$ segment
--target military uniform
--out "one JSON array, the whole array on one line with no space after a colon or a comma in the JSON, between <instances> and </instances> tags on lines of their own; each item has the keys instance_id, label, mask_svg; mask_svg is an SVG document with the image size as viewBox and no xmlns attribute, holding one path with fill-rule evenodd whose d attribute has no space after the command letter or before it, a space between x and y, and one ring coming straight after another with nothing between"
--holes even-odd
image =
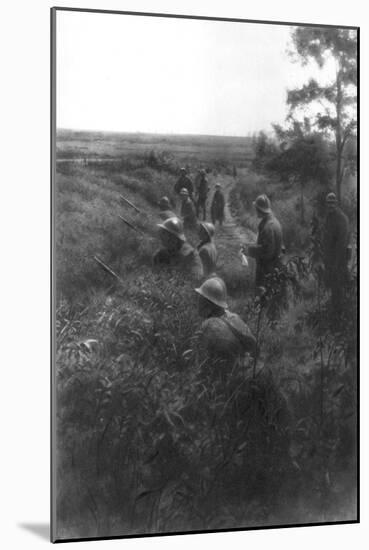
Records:
<instances>
[{"instance_id":1,"label":"military uniform","mask_svg":"<svg viewBox=\"0 0 369 550\"><path fill-rule=\"evenodd\" d=\"M208 191L208 183L205 175L204 174L200 174L200 178L197 187L197 201L196 206L197 216L199 216L200 212L201 209L202 211L204 221L206 218L206 202Z\"/></svg>"},{"instance_id":2,"label":"military uniform","mask_svg":"<svg viewBox=\"0 0 369 550\"><path fill-rule=\"evenodd\" d=\"M202 262L203 267L204 277L208 277L216 273L217 252L216 247L213 241L206 241L208 242L198 244L198 249L199 255Z\"/></svg>"},{"instance_id":3,"label":"military uniform","mask_svg":"<svg viewBox=\"0 0 369 550\"><path fill-rule=\"evenodd\" d=\"M325 281L326 285L332 292L332 301L336 304L341 303L343 290L348 278L348 261L347 250L349 243L349 225L348 218L338 206L327 214L323 231L323 250L325 270Z\"/></svg>"},{"instance_id":4,"label":"military uniform","mask_svg":"<svg viewBox=\"0 0 369 550\"><path fill-rule=\"evenodd\" d=\"M199 281L203 276L203 270L201 261L197 250L194 249L188 242L184 242L176 252L172 252L165 248L160 249L153 257L153 261L154 265L167 266L171 268L176 269L182 273L189 275L189 277L195 281Z\"/></svg>"},{"instance_id":5,"label":"military uniform","mask_svg":"<svg viewBox=\"0 0 369 550\"><path fill-rule=\"evenodd\" d=\"M238 315L227 310L219 317L210 317L203 322L201 327L202 341L210 356L221 358L234 358L244 356L247 352L253 355L256 353L256 340L252 334L250 329Z\"/></svg>"},{"instance_id":6,"label":"military uniform","mask_svg":"<svg viewBox=\"0 0 369 550\"><path fill-rule=\"evenodd\" d=\"M248 252L251 257L255 258L256 262L256 286L264 286L266 283L265 277L272 273L274 269L281 266L281 262L280 258L283 244L281 226L279 222L272 213L269 213L264 216L259 225L258 230L257 245L250 245Z\"/></svg>"},{"instance_id":7,"label":"military uniform","mask_svg":"<svg viewBox=\"0 0 369 550\"><path fill-rule=\"evenodd\" d=\"M223 194L220 189L216 189L213 198L211 206L211 217L213 225L218 220L221 225L224 220L224 215L225 199Z\"/></svg>"},{"instance_id":8,"label":"military uniform","mask_svg":"<svg viewBox=\"0 0 369 550\"><path fill-rule=\"evenodd\" d=\"M188 197L182 202L181 209L181 216L183 221L184 229L187 230L195 229L197 225L197 219L194 205L191 199Z\"/></svg>"}]
</instances>

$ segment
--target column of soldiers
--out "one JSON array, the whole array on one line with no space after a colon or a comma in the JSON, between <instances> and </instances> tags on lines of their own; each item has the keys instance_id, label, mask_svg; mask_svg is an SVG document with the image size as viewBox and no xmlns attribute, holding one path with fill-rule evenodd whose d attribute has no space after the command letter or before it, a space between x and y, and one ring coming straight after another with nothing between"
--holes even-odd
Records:
<instances>
[{"instance_id":1,"label":"column of soldiers","mask_svg":"<svg viewBox=\"0 0 369 550\"><path fill-rule=\"evenodd\" d=\"M162 197L159 202L162 223L158 224L159 236L162 246L153 258L154 265L165 265L177 269L195 283L202 283L194 289L198 296L198 309L200 317L204 319L202 325L202 341L210 356L225 357L242 357L247 353L254 357L257 352L256 339L247 325L238 315L229 311L227 300L227 291L225 283L216 273L218 256L214 238L216 221L223 224L225 200L219 183L217 183L211 208L212 223L204 221L198 222L200 210L206 220L206 198L209 190L205 170L200 170L195 187L183 168L179 179L173 189L182 199L180 216L176 215L171 208L168 197ZM342 306L344 287L348 277L348 264L349 226L347 217L339 207L336 197L333 193L329 193L326 198L327 214L323 230L323 251L326 285L330 292L332 302L338 311ZM272 211L270 199L264 194L257 197L253 204L260 220L256 243L242 247L243 253L255 259L256 265L255 285L258 290L268 285L268 276L282 265L281 257L284 252L282 227ZM197 229L200 242L195 249L188 241L186 234Z\"/></svg>"}]
</instances>

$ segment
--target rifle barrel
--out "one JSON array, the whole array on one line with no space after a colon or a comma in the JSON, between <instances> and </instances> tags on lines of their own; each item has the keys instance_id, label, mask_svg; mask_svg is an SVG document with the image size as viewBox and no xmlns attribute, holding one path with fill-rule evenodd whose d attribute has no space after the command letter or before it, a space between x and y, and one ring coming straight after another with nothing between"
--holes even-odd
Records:
<instances>
[{"instance_id":1,"label":"rifle barrel","mask_svg":"<svg viewBox=\"0 0 369 550\"><path fill-rule=\"evenodd\" d=\"M141 213L140 209L138 208L131 202L127 199L121 194L119 195L121 199L134 209L139 213Z\"/></svg>"},{"instance_id":2,"label":"rifle barrel","mask_svg":"<svg viewBox=\"0 0 369 550\"><path fill-rule=\"evenodd\" d=\"M104 270L114 277L122 283L123 283L123 280L106 264L97 256L95 255L93 258Z\"/></svg>"},{"instance_id":3,"label":"rifle barrel","mask_svg":"<svg viewBox=\"0 0 369 550\"><path fill-rule=\"evenodd\" d=\"M118 217L129 227L135 231L141 234L142 235L144 235L144 232L138 228L133 225L132 223L127 220L122 216L118 214Z\"/></svg>"}]
</instances>

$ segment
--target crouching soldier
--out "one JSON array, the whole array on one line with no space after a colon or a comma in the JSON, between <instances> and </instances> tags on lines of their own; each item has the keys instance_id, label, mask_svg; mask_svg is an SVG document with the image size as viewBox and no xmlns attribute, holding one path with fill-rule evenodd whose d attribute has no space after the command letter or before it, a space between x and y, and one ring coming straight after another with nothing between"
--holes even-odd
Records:
<instances>
[{"instance_id":1,"label":"crouching soldier","mask_svg":"<svg viewBox=\"0 0 369 550\"><path fill-rule=\"evenodd\" d=\"M159 237L163 246L153 257L153 264L156 266L167 266L179 270L181 273L189 275L193 280L197 281L201 280L203 273L202 264L198 252L186 240L183 230L182 222L175 216L166 220L162 224L158 224L159 230Z\"/></svg>"},{"instance_id":2,"label":"crouching soldier","mask_svg":"<svg viewBox=\"0 0 369 550\"><path fill-rule=\"evenodd\" d=\"M255 281L256 287L267 287L267 276L273 273L274 269L281 267L281 256L283 244L282 237L282 229L280 224L272 212L270 200L266 195L261 195L255 200L254 204L258 218L262 219L261 220L258 227L257 245L249 245L247 253L256 260L256 279Z\"/></svg>"},{"instance_id":3,"label":"crouching soldier","mask_svg":"<svg viewBox=\"0 0 369 550\"><path fill-rule=\"evenodd\" d=\"M257 350L256 340L246 323L236 314L232 313L228 310L226 286L223 280L218 277L214 277L206 280L200 287L195 290L199 296L198 307L199 314L204 320L201 327L201 336L202 342L210 357L222 359L234 359L242 357L247 353L253 356L256 354Z\"/></svg>"},{"instance_id":4,"label":"crouching soldier","mask_svg":"<svg viewBox=\"0 0 369 550\"><path fill-rule=\"evenodd\" d=\"M181 191L183 188L187 189L189 196L192 201L193 197L194 187L192 182L187 173L186 169L184 167L180 169L180 174L179 178L175 184L174 187L174 192L179 195Z\"/></svg>"},{"instance_id":5,"label":"crouching soldier","mask_svg":"<svg viewBox=\"0 0 369 550\"><path fill-rule=\"evenodd\" d=\"M169 200L167 196L163 196L159 201L159 206L160 210L159 215L161 219L165 221L167 219L172 217L176 217L176 215L171 209Z\"/></svg>"},{"instance_id":6,"label":"crouching soldier","mask_svg":"<svg viewBox=\"0 0 369 550\"><path fill-rule=\"evenodd\" d=\"M197 248L201 261L202 261L204 277L207 278L210 276L215 274L216 270L217 254L217 250L214 241L214 237L215 229L213 224L205 222L201 222L199 226L199 234L200 242Z\"/></svg>"}]
</instances>

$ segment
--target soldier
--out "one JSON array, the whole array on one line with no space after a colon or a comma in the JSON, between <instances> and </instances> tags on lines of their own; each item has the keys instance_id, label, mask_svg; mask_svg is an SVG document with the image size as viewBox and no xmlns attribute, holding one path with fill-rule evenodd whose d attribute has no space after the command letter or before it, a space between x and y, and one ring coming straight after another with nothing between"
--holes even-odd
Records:
<instances>
[{"instance_id":1,"label":"soldier","mask_svg":"<svg viewBox=\"0 0 369 550\"><path fill-rule=\"evenodd\" d=\"M348 219L341 209L338 205L335 193L329 193L326 198L327 213L323 230L323 256L325 271L325 282L327 287L331 292L333 308L337 310L341 309L344 293L344 289L349 277L348 268L349 227Z\"/></svg>"},{"instance_id":2,"label":"soldier","mask_svg":"<svg viewBox=\"0 0 369 550\"><path fill-rule=\"evenodd\" d=\"M202 210L203 220L206 220L206 202L209 188L206 176L206 172L204 169L200 169L197 181L197 192L196 211L198 219L200 215L200 210Z\"/></svg>"},{"instance_id":3,"label":"soldier","mask_svg":"<svg viewBox=\"0 0 369 550\"><path fill-rule=\"evenodd\" d=\"M202 342L209 355L214 358L233 359L244 356L247 352L252 355L256 355L256 340L248 327L238 315L228 310L226 286L223 280L218 277L214 277L206 280L200 287L194 290L199 294L198 308L199 314L204 320L201 327L201 334Z\"/></svg>"},{"instance_id":4,"label":"soldier","mask_svg":"<svg viewBox=\"0 0 369 550\"><path fill-rule=\"evenodd\" d=\"M254 203L258 217L261 218L258 229L257 245L249 245L247 253L256 260L256 278L255 282L257 287L265 287L267 282L266 277L274 271L274 269L281 266L281 262L280 258L282 251L282 230L279 222L274 215L271 209L271 204L269 198L265 195L259 195Z\"/></svg>"},{"instance_id":5,"label":"soldier","mask_svg":"<svg viewBox=\"0 0 369 550\"><path fill-rule=\"evenodd\" d=\"M212 222L215 226L216 221L219 221L219 224L222 225L224 220L224 214L225 200L224 195L221 189L221 184L217 183L215 187L216 189L213 198L211 206L211 214Z\"/></svg>"},{"instance_id":6,"label":"soldier","mask_svg":"<svg viewBox=\"0 0 369 550\"><path fill-rule=\"evenodd\" d=\"M160 211L159 215L162 220L165 220L172 217L176 217L176 215L170 208L170 204L169 200L167 196L162 196L164 197L161 197L158 204L159 204Z\"/></svg>"},{"instance_id":7,"label":"soldier","mask_svg":"<svg viewBox=\"0 0 369 550\"><path fill-rule=\"evenodd\" d=\"M189 274L191 278L197 281L201 280L203 273L201 261L198 253L187 241L183 231L183 226L181 221L176 217L165 220L162 224L158 224L159 230L159 236L163 246L153 257L153 264L156 266L166 266L174 268L185 274Z\"/></svg>"},{"instance_id":8,"label":"soldier","mask_svg":"<svg viewBox=\"0 0 369 550\"><path fill-rule=\"evenodd\" d=\"M216 270L217 252L213 237L214 237L215 229L213 224L205 222L201 222L199 228L199 234L200 242L197 247L199 254L203 267L204 277L207 278L215 273Z\"/></svg>"},{"instance_id":9,"label":"soldier","mask_svg":"<svg viewBox=\"0 0 369 550\"><path fill-rule=\"evenodd\" d=\"M179 195L182 189L187 189L190 198L193 200L193 184L191 180L186 173L186 170L183 166L180 171L180 176L174 186L174 192Z\"/></svg>"},{"instance_id":10,"label":"soldier","mask_svg":"<svg viewBox=\"0 0 369 550\"><path fill-rule=\"evenodd\" d=\"M189 192L185 187L180 191L180 195L182 199L181 210L181 215L183 222L184 228L187 232L193 230L197 228L197 219L195 209L193 202L189 196Z\"/></svg>"}]
</instances>

